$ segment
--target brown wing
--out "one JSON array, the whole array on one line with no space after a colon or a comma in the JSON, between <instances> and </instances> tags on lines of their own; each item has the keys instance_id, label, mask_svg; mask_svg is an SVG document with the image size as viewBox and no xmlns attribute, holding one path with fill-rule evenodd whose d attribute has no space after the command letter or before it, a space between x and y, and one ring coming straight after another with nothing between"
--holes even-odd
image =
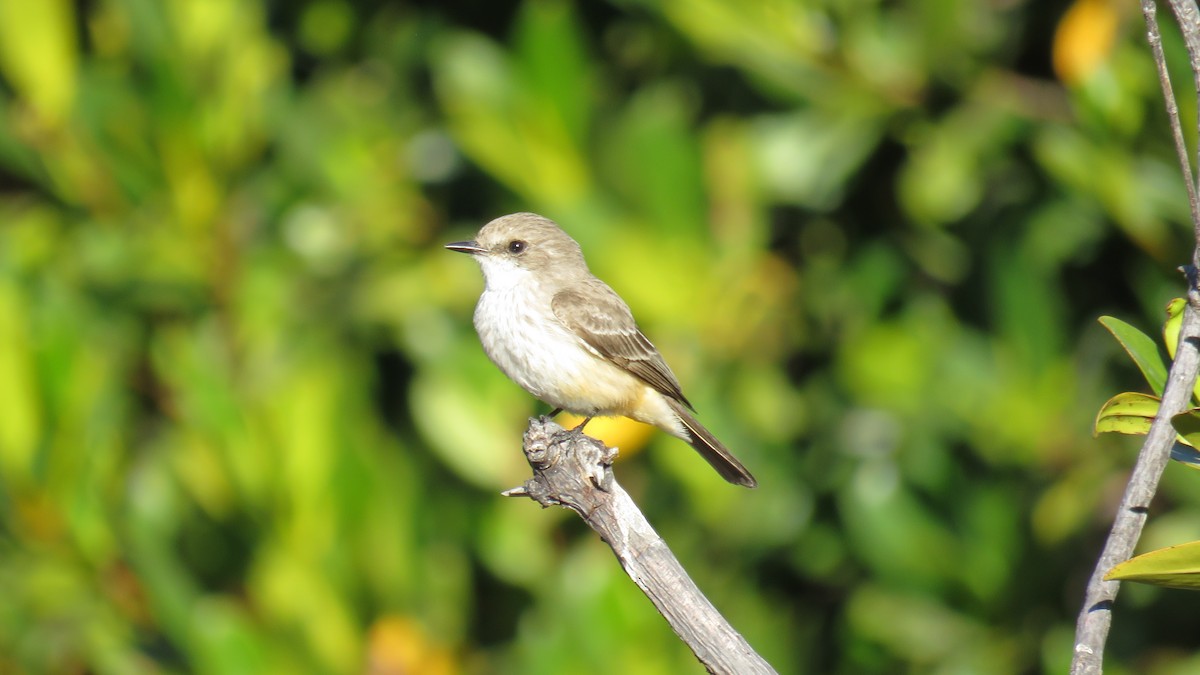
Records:
<instances>
[{"instance_id":1,"label":"brown wing","mask_svg":"<svg viewBox=\"0 0 1200 675\"><path fill-rule=\"evenodd\" d=\"M692 407L683 394L679 383L659 352L639 329L627 305L612 289L597 279L591 279L571 289L561 291L552 299L552 309L556 317L579 337L592 351L630 372L661 393Z\"/></svg>"}]
</instances>

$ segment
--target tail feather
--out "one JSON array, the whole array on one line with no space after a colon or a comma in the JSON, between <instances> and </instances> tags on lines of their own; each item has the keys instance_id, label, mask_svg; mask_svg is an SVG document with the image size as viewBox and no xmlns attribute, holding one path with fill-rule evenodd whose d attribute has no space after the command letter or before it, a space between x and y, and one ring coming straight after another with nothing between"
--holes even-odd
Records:
<instances>
[{"instance_id":1,"label":"tail feather","mask_svg":"<svg viewBox=\"0 0 1200 675\"><path fill-rule=\"evenodd\" d=\"M726 480L731 483L751 488L757 487L757 481L740 461L736 459L728 449L692 416L683 403L672 398L664 396L664 398L687 430L690 436L689 444Z\"/></svg>"}]
</instances>

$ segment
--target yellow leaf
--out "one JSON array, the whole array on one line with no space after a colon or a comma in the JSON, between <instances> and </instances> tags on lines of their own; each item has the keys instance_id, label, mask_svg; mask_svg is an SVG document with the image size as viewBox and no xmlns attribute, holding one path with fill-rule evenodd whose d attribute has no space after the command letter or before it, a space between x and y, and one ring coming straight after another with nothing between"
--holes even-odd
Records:
<instances>
[{"instance_id":1,"label":"yellow leaf","mask_svg":"<svg viewBox=\"0 0 1200 675\"><path fill-rule=\"evenodd\" d=\"M1143 435L1148 432L1161 403L1160 399L1151 395L1133 392L1124 392L1113 397L1102 406L1095 421L1094 434L1113 432L1117 433Z\"/></svg>"},{"instance_id":2,"label":"yellow leaf","mask_svg":"<svg viewBox=\"0 0 1200 675\"><path fill-rule=\"evenodd\" d=\"M422 628L408 618L392 615L382 617L371 627L367 642L366 672L370 675L452 675L460 671L449 651L434 642Z\"/></svg>"},{"instance_id":3,"label":"yellow leaf","mask_svg":"<svg viewBox=\"0 0 1200 675\"><path fill-rule=\"evenodd\" d=\"M1174 588L1193 590L1200 590L1200 542L1192 542L1153 551L1133 558L1115 566L1106 574L1105 580L1127 580Z\"/></svg>"},{"instance_id":4,"label":"yellow leaf","mask_svg":"<svg viewBox=\"0 0 1200 675\"><path fill-rule=\"evenodd\" d=\"M1108 59L1114 45L1119 21L1116 9L1110 0L1076 0L1060 20L1054 38L1052 54L1054 70L1059 79L1067 84L1076 84L1086 79Z\"/></svg>"}]
</instances>

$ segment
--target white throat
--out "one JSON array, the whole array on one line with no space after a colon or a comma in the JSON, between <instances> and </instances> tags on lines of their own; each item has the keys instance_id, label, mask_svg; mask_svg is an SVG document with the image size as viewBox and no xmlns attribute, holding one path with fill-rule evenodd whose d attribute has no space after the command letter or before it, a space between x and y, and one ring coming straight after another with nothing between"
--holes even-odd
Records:
<instances>
[{"instance_id":1,"label":"white throat","mask_svg":"<svg viewBox=\"0 0 1200 675\"><path fill-rule=\"evenodd\" d=\"M487 255L480 255L475 257L480 266L484 277L485 285L485 292L504 293L519 288L533 289L537 283L536 279L530 271L520 267L508 258L499 258Z\"/></svg>"}]
</instances>

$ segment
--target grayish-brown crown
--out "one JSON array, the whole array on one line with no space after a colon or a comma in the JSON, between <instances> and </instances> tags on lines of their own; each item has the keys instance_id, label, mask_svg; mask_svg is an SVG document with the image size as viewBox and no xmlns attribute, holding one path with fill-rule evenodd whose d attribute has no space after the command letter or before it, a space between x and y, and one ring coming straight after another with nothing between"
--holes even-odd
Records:
<instances>
[{"instance_id":1,"label":"grayish-brown crown","mask_svg":"<svg viewBox=\"0 0 1200 675\"><path fill-rule=\"evenodd\" d=\"M556 275L567 277L589 274L580 246L552 220L533 213L522 212L499 217L486 224L479 232L475 240L478 246L486 251L485 255L508 258L520 267L533 271L553 270Z\"/></svg>"}]
</instances>

